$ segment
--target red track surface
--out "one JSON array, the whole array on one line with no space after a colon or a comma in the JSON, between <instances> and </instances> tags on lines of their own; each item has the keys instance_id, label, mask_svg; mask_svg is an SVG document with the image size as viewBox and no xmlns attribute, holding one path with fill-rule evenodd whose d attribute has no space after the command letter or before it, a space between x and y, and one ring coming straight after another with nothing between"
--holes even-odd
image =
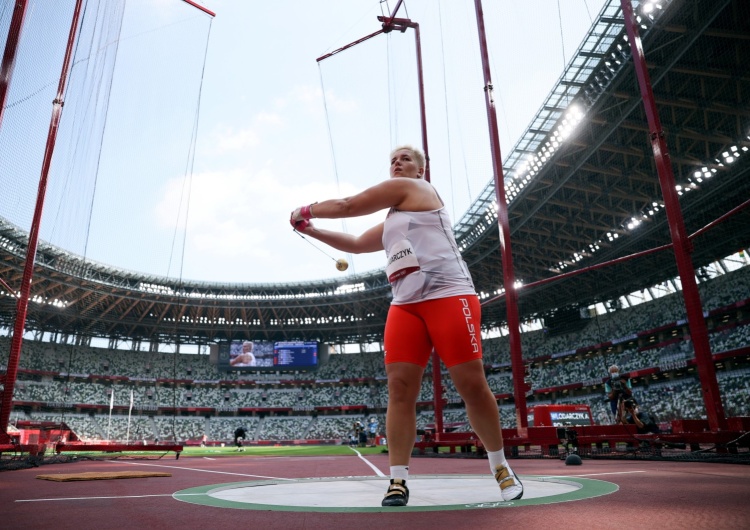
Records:
<instances>
[{"instance_id":1,"label":"red track surface","mask_svg":"<svg viewBox=\"0 0 750 530\"><path fill-rule=\"evenodd\" d=\"M185 503L173 499L170 494L183 489L204 485L254 480L252 476L294 478L344 476L374 476L373 472L359 457L220 457L215 459L166 457L162 460L94 461L50 465L0 473L0 523L6 529L53 528L57 529L106 528L196 528L331 529L407 528L411 529L568 528L596 528L620 530L624 528L688 528L733 529L750 528L750 467L745 465L697 463L583 460L583 466L567 466L560 460L511 460L514 470L521 475L581 475L617 483L621 489L613 494L580 501L505 509L486 509L407 513L307 513L227 509ZM147 470L173 473L173 477L60 483L35 479L38 474L123 470ZM487 460L478 459L414 458L411 467L411 474L476 474L488 472ZM388 470L387 455L374 455L366 458L383 472ZM373 498L376 507L381 499Z\"/></svg>"}]
</instances>

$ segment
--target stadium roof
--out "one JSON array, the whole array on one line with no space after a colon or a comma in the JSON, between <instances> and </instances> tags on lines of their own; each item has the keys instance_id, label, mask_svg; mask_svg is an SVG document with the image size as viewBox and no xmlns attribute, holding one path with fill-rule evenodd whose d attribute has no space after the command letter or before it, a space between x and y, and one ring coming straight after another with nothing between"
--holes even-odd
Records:
<instances>
[{"instance_id":1,"label":"stadium roof","mask_svg":"<svg viewBox=\"0 0 750 530\"><path fill-rule=\"evenodd\" d=\"M641 96L633 68L618 0L611 0L599 16L585 40L521 139L506 157L504 164L516 278L526 284L671 244ZM229 338L303 339L337 343L381 341L391 293L382 270L335 280L279 284L210 284L143 275L97 264L53 247L40 245L26 329L76 335L168 342L202 343ZM692 234L741 205L750 197L750 6L742 0L662 0L650 16L643 14L641 30L650 74L681 199L687 231ZM677 276L674 256L668 248L636 259L622 260L615 265L518 291L522 319L540 315L557 308L605 301ZM491 182L456 226L458 242L484 300L483 327L493 328L505 322L505 303L497 296L503 286L493 186ZM745 207L694 238L693 264L698 268L750 245L750 212ZM0 276L12 289L20 285L27 234L6 222L0 222ZM0 286L0 325L12 327L16 297Z\"/></svg>"}]
</instances>

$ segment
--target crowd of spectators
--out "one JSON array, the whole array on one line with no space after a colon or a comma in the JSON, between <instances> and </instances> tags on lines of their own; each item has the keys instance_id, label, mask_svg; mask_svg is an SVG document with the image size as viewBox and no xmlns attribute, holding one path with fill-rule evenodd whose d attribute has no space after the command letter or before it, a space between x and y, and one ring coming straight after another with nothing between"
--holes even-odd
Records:
<instances>
[{"instance_id":1,"label":"crowd of spectators","mask_svg":"<svg viewBox=\"0 0 750 530\"><path fill-rule=\"evenodd\" d=\"M363 406L371 410L382 410L387 400L382 352L330 356L327 362L314 371L291 373L219 373L205 355L114 350L27 340L23 344L19 375L13 397L28 412L13 411L16 419L62 418L85 438L198 440L205 436L214 440L230 440L239 421L247 426L250 439L349 438L353 413L336 416L314 415L315 407ZM528 406L547 403L581 403L590 405L596 422L611 423L601 385L609 364L616 363L624 373L653 368L666 372L684 368L696 355L684 326L658 344L640 344L635 340L617 340L685 319L681 292L642 304L594 317L579 332L550 336L541 330L522 333L523 356L529 370L526 379L532 390L545 390L529 397ZM635 399L661 421L706 418L699 381L694 371L684 370L664 381L636 380L633 389ZM750 266L699 285L706 312L750 297ZM750 369L728 361L716 372L726 415L745 415L750 403ZM508 336L483 341L490 387L496 395L513 395ZM716 320L709 329L709 341L714 354L750 345L750 326L746 312L727 320ZM460 397L444 370L441 379L445 424L467 425ZM201 407L235 415L229 418L209 412L190 417L172 416L169 408ZM78 412L77 404L109 405L112 394L117 411L110 419L101 407L94 416ZM425 372L418 402L430 402L434 399L431 363ZM505 428L516 426L515 408L501 400L500 413ZM418 429L434 423L434 414L425 409L418 414ZM10 339L0 336L0 363L7 364ZM268 410L264 417L237 415L239 408ZM555 392L555 388L578 383L583 388L574 392ZM594 347L613 339L619 344L602 350ZM592 350L585 354L574 353L579 347ZM132 394L132 418L126 417ZM286 409L284 415L273 415L273 409Z\"/></svg>"},{"instance_id":2,"label":"crowd of spectators","mask_svg":"<svg viewBox=\"0 0 750 530\"><path fill-rule=\"evenodd\" d=\"M521 338L523 357L528 360L601 344L614 339L629 337L638 332L657 328L686 318L682 293L676 292L645 303L594 316L580 331L551 337L546 330L536 330L522 333ZM730 273L699 284L699 288L704 311L709 311L725 307L736 302L750 299L750 267L744 267ZM492 364L510 364L510 354L509 337L505 336L486 341L483 345L485 353L485 362Z\"/></svg>"},{"instance_id":3,"label":"crowd of spectators","mask_svg":"<svg viewBox=\"0 0 750 530\"><path fill-rule=\"evenodd\" d=\"M177 441L196 440L200 439L207 430L206 425L207 420L205 418L195 417L160 416L153 417L156 436L159 440L172 440Z\"/></svg>"}]
</instances>

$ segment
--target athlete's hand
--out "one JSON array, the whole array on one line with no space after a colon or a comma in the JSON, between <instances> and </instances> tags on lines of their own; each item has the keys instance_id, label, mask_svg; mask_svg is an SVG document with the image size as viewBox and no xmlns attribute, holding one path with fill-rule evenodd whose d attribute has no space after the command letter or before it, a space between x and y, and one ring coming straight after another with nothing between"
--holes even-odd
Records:
<instances>
[{"instance_id":1,"label":"athlete's hand","mask_svg":"<svg viewBox=\"0 0 750 530\"><path fill-rule=\"evenodd\" d=\"M313 204L308 205L299 207L294 210L291 214L290 220L297 222L310 219L314 217L312 209Z\"/></svg>"},{"instance_id":2,"label":"athlete's hand","mask_svg":"<svg viewBox=\"0 0 750 530\"><path fill-rule=\"evenodd\" d=\"M291 225L295 231L304 232L307 228L312 226L311 221L306 219L296 221L295 222L293 218L289 220Z\"/></svg>"}]
</instances>

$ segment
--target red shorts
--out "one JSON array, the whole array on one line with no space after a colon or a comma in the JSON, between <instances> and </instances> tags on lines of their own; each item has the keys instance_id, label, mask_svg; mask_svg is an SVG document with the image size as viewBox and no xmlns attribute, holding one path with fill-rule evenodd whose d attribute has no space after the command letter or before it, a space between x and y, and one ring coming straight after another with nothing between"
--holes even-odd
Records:
<instances>
[{"instance_id":1,"label":"red shorts","mask_svg":"<svg viewBox=\"0 0 750 530\"><path fill-rule=\"evenodd\" d=\"M392 305L389 310L384 333L385 363L406 362L426 367L433 347L447 368L482 357L481 335L480 333L481 309L477 295L460 295L452 297L443 298L402 305Z\"/></svg>"}]
</instances>

